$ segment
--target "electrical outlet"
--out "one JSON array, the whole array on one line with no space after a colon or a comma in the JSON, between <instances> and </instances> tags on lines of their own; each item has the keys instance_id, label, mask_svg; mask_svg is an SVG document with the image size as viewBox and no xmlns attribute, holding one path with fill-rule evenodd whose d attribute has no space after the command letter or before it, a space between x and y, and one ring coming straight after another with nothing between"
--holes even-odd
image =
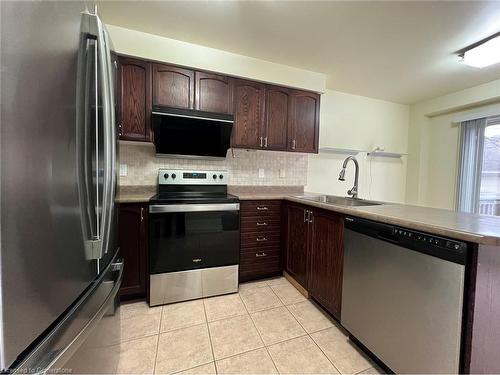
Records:
<instances>
[{"instance_id":1,"label":"electrical outlet","mask_svg":"<svg viewBox=\"0 0 500 375\"><path fill-rule=\"evenodd\" d=\"M119 176L124 177L128 175L128 165L126 164L120 164Z\"/></svg>"},{"instance_id":2,"label":"electrical outlet","mask_svg":"<svg viewBox=\"0 0 500 375\"><path fill-rule=\"evenodd\" d=\"M285 169L279 169L279 178L285 178Z\"/></svg>"},{"instance_id":3,"label":"electrical outlet","mask_svg":"<svg viewBox=\"0 0 500 375\"><path fill-rule=\"evenodd\" d=\"M259 168L258 171L258 177L261 178L265 178L265 170L263 168Z\"/></svg>"}]
</instances>

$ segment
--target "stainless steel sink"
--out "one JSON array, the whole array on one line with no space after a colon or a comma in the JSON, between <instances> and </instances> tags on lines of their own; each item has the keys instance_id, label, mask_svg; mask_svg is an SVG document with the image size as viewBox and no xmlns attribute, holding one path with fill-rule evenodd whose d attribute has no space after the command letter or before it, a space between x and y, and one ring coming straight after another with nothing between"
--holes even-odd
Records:
<instances>
[{"instance_id":1,"label":"stainless steel sink","mask_svg":"<svg viewBox=\"0 0 500 375\"><path fill-rule=\"evenodd\" d=\"M356 206L367 206L382 205L383 203L358 198L344 197L328 195L297 195L296 198L298 198L317 202L324 203L341 206L355 207Z\"/></svg>"}]
</instances>

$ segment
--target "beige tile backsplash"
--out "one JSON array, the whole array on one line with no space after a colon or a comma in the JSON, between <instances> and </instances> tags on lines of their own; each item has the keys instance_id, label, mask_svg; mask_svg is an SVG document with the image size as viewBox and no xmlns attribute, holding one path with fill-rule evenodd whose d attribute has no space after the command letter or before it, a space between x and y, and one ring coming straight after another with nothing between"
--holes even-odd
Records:
<instances>
[{"instance_id":1,"label":"beige tile backsplash","mask_svg":"<svg viewBox=\"0 0 500 375\"><path fill-rule=\"evenodd\" d=\"M157 185L158 168L205 170L228 170L230 175L229 185L268 185L304 186L307 182L308 155L304 154L282 152L234 149L234 154L229 150L225 160L208 160L182 159L163 157L156 157L154 146L142 143L134 144L130 142L120 142L120 163L128 166L127 176L120 176L119 182L122 186L145 185ZM259 178L259 168L264 169L265 177ZM284 177L280 177L280 170L284 170Z\"/></svg>"}]
</instances>

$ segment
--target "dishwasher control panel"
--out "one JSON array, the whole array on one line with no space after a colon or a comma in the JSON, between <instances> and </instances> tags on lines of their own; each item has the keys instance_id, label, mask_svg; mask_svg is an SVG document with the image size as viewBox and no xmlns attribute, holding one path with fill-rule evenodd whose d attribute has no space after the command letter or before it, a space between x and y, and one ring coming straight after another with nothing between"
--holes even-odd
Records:
<instances>
[{"instance_id":1,"label":"dishwasher control panel","mask_svg":"<svg viewBox=\"0 0 500 375\"><path fill-rule=\"evenodd\" d=\"M410 229L365 219L353 217L346 217L344 220L344 227L346 231L354 231L381 241L387 242L400 247L419 252L449 261L464 265L468 263L469 245L467 242L420 232Z\"/></svg>"},{"instance_id":2,"label":"dishwasher control panel","mask_svg":"<svg viewBox=\"0 0 500 375\"><path fill-rule=\"evenodd\" d=\"M393 228L393 235L398 238L411 240L436 246L452 250L456 250L459 251L463 249L466 249L467 245L461 242L439 237L426 234L405 229L397 228Z\"/></svg>"}]
</instances>

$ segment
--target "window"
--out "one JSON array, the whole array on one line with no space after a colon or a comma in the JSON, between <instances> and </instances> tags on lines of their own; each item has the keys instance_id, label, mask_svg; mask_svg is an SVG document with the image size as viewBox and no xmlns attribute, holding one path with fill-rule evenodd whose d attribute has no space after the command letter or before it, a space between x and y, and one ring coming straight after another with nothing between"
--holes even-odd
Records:
<instances>
[{"instance_id":1,"label":"window","mask_svg":"<svg viewBox=\"0 0 500 375\"><path fill-rule=\"evenodd\" d=\"M461 146L458 183L457 207L458 211L500 216L500 116L467 121L461 123Z\"/></svg>"}]
</instances>

